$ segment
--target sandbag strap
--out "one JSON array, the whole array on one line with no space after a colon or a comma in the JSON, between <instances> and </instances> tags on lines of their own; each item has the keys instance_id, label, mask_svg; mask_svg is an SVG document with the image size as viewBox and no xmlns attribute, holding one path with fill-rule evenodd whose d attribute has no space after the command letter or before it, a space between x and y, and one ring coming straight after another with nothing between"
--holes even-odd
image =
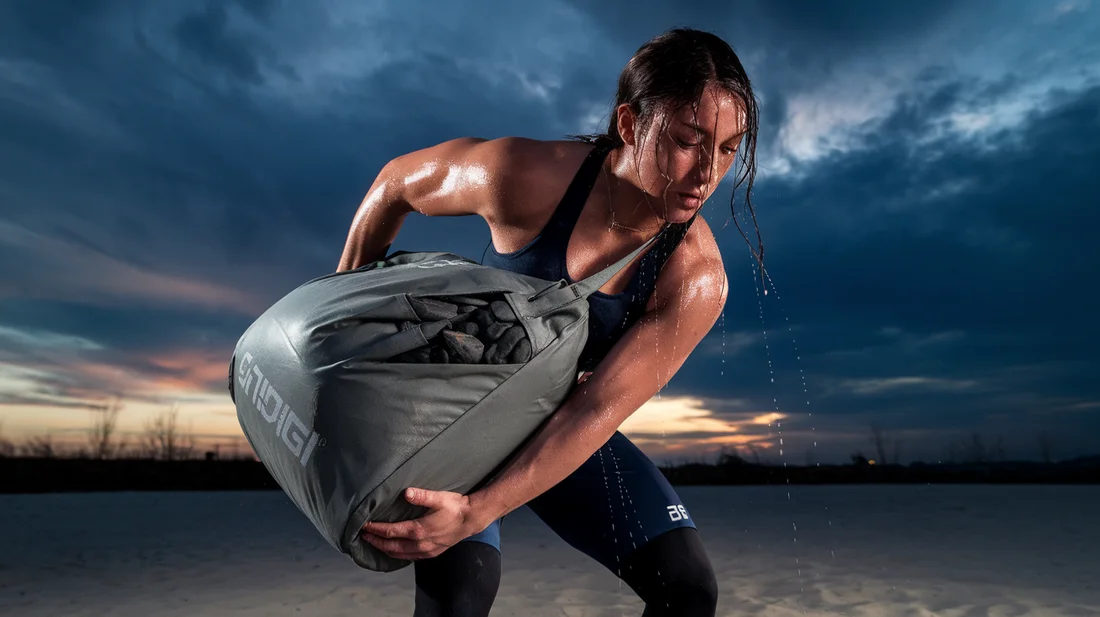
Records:
<instances>
[{"instance_id":1,"label":"sandbag strap","mask_svg":"<svg viewBox=\"0 0 1100 617\"><path fill-rule=\"evenodd\" d=\"M535 318L555 309L580 299L585 299L604 285L616 274L624 268L646 249L655 243L672 225L666 222L659 232L640 246L616 262L596 273L586 278L566 286L564 279L558 283L561 287L556 289L544 290L535 296L528 299L527 305L519 310L528 318Z\"/></svg>"},{"instance_id":2,"label":"sandbag strap","mask_svg":"<svg viewBox=\"0 0 1100 617\"><path fill-rule=\"evenodd\" d=\"M588 296L598 290L646 249L662 237L672 225L666 222L658 233L630 253L606 268L570 286L578 298Z\"/></svg>"}]
</instances>

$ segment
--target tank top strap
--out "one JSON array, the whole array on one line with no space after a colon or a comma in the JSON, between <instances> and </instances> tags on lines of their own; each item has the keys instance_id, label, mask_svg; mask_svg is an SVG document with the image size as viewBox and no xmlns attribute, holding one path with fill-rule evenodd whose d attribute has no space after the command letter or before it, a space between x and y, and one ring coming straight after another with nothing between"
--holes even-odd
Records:
<instances>
[{"instance_id":1,"label":"tank top strap","mask_svg":"<svg viewBox=\"0 0 1100 617\"><path fill-rule=\"evenodd\" d=\"M661 266L667 260L682 241L699 214L695 213L688 221L675 225L665 233L663 237L659 239L656 254Z\"/></svg>"},{"instance_id":2,"label":"tank top strap","mask_svg":"<svg viewBox=\"0 0 1100 617\"><path fill-rule=\"evenodd\" d=\"M644 291L642 295L646 297L655 285L657 276L667 261L686 235L690 227L698 216L697 212L693 217L686 222L672 225L656 243L653 247L643 254L639 267L638 274L632 282L642 285ZM650 277L643 275L643 273L651 273Z\"/></svg>"},{"instance_id":3,"label":"tank top strap","mask_svg":"<svg viewBox=\"0 0 1100 617\"><path fill-rule=\"evenodd\" d=\"M589 153L576 173L546 226L547 235L554 237L556 242L567 242L599 175L603 161L610 150L609 146L597 145Z\"/></svg>"}]
</instances>

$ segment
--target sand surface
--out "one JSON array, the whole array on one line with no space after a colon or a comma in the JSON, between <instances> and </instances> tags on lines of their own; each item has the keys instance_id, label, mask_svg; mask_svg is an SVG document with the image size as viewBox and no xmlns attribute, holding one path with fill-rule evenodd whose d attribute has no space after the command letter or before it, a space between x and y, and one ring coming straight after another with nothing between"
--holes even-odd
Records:
<instances>
[{"instance_id":1,"label":"sand surface","mask_svg":"<svg viewBox=\"0 0 1100 617\"><path fill-rule=\"evenodd\" d=\"M719 615L778 617L802 615L991 617L1100 615L1100 486L881 486L683 487L680 492L704 535L720 584ZM121 617L317 615L379 616L412 614L412 568L386 574L364 571L327 545L281 492L111 493L0 496L0 615L16 617L117 615ZM612 574L566 545L525 508L508 517L503 530L504 574L492 615L571 616L640 615L643 603Z\"/></svg>"}]
</instances>

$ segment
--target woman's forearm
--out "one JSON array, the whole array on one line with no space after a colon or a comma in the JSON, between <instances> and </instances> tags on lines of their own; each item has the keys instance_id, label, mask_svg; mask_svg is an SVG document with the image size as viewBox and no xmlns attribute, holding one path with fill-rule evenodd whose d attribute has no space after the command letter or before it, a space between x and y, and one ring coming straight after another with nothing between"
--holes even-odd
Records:
<instances>
[{"instance_id":1,"label":"woman's forearm","mask_svg":"<svg viewBox=\"0 0 1100 617\"><path fill-rule=\"evenodd\" d=\"M599 370L586 375L538 432L503 470L481 489L469 495L471 507L486 525L518 508L558 484L576 470L612 437L626 419L644 404L666 382L658 376L667 371L668 358L640 354L639 349L651 343L663 320L650 313L641 319L613 348L601 362Z\"/></svg>"},{"instance_id":2,"label":"woman's forearm","mask_svg":"<svg viewBox=\"0 0 1100 617\"><path fill-rule=\"evenodd\" d=\"M411 210L410 206L403 198L399 189L400 182L394 179L387 166L378 177L358 208L347 237L344 249L337 267L337 271L352 270L371 262L384 258L389 248L395 240L405 217Z\"/></svg>"},{"instance_id":3,"label":"woman's forearm","mask_svg":"<svg viewBox=\"0 0 1100 617\"><path fill-rule=\"evenodd\" d=\"M486 524L513 511L559 483L577 469L611 437L621 423L610 410L597 408L582 402L567 404L558 409L536 435L504 469L487 485L469 496L472 506L485 517Z\"/></svg>"}]
</instances>

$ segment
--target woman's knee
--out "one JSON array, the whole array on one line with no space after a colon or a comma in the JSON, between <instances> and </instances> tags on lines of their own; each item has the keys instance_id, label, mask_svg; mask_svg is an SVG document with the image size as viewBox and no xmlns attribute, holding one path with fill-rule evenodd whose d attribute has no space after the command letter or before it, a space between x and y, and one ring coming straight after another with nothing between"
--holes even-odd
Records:
<instances>
[{"instance_id":1,"label":"woman's knee","mask_svg":"<svg viewBox=\"0 0 1100 617\"><path fill-rule=\"evenodd\" d=\"M658 588L656 603L660 606L676 609L676 614L682 617L700 615L713 616L716 610L718 598L717 580L709 559L705 557L693 558L681 567L671 572L668 580Z\"/></svg>"},{"instance_id":2,"label":"woman's knee","mask_svg":"<svg viewBox=\"0 0 1100 617\"><path fill-rule=\"evenodd\" d=\"M478 541L466 541L456 544L439 556L431 559L414 562L416 588L414 617L484 617L488 615L496 597L501 577L501 554L495 546Z\"/></svg>"},{"instance_id":3,"label":"woman's knee","mask_svg":"<svg viewBox=\"0 0 1100 617\"><path fill-rule=\"evenodd\" d=\"M678 528L658 536L639 549L626 563L622 578L636 591L646 604L646 616L673 614L679 617L714 616L719 595L716 576L697 530L690 528Z\"/></svg>"}]
</instances>

